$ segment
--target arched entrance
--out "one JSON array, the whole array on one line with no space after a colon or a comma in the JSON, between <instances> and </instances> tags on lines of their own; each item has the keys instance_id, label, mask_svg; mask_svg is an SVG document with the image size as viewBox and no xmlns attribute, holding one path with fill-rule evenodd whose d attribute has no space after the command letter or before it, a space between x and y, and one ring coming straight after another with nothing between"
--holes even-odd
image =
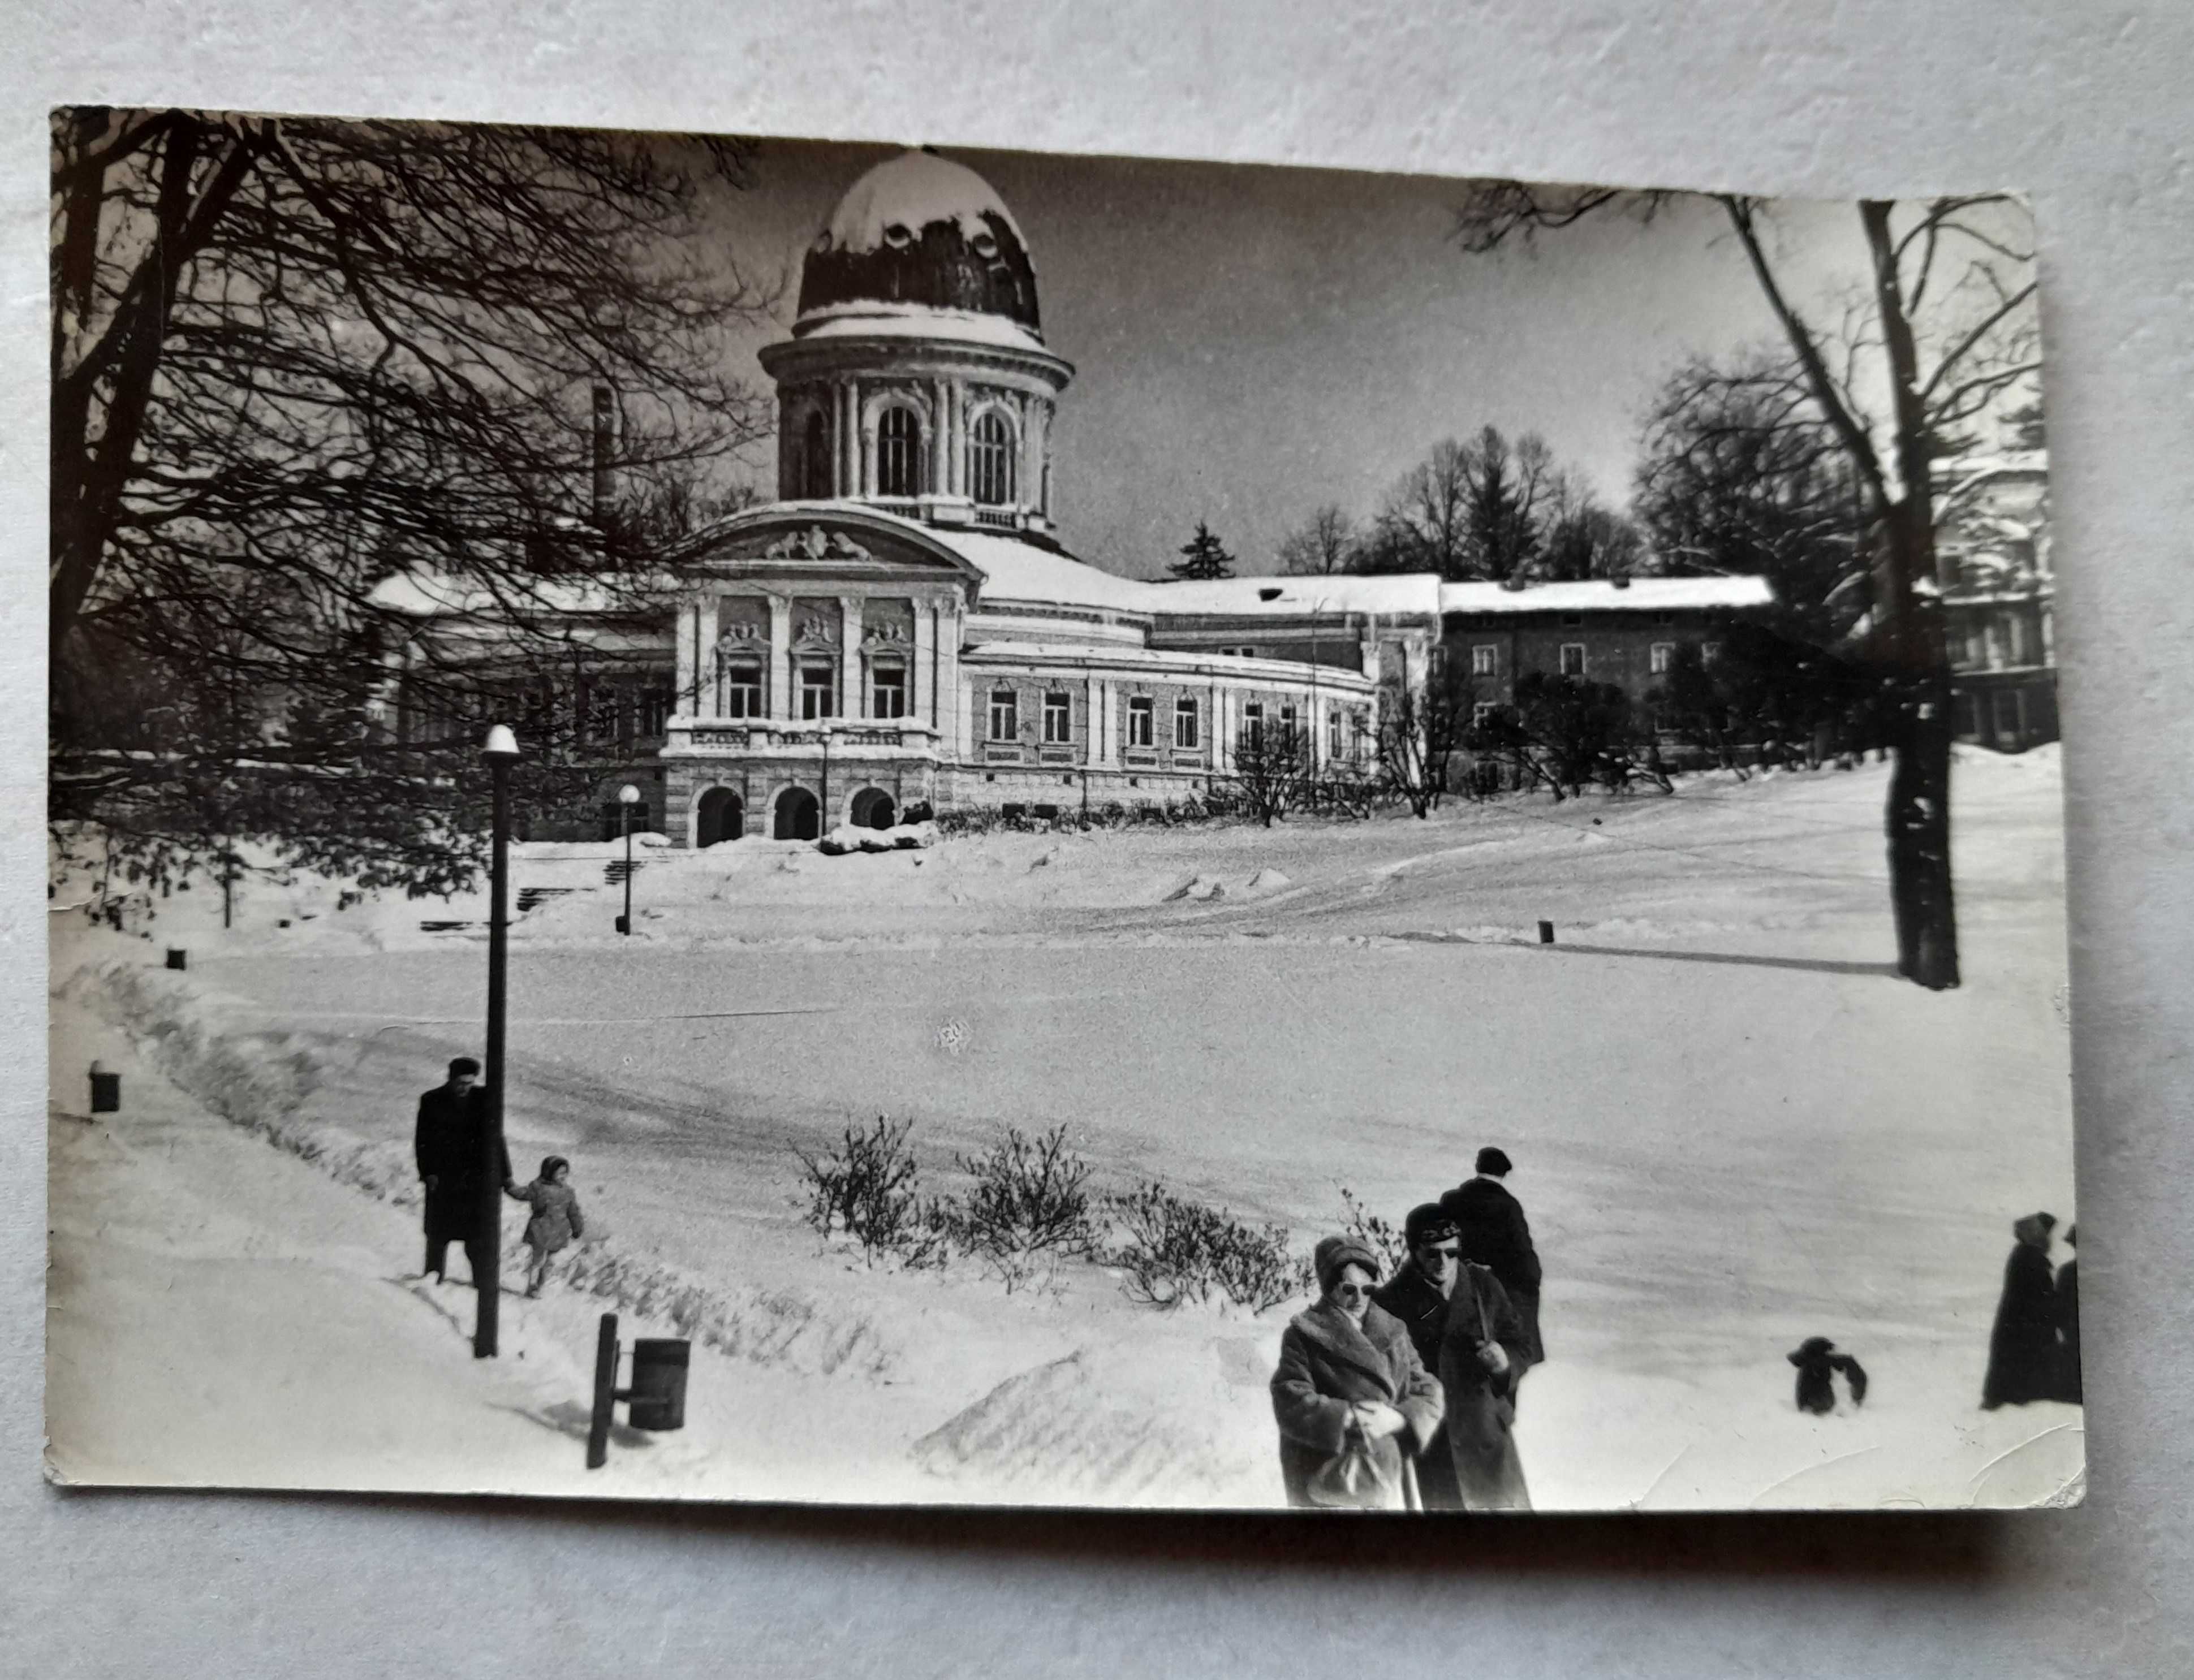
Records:
<instances>
[{"instance_id":1,"label":"arched entrance","mask_svg":"<svg viewBox=\"0 0 2194 1680\"><path fill-rule=\"evenodd\" d=\"M820 836L820 808L815 794L804 788L788 787L779 794L775 804L773 833L777 840L814 840Z\"/></svg>"},{"instance_id":2,"label":"arched entrance","mask_svg":"<svg viewBox=\"0 0 2194 1680\"><path fill-rule=\"evenodd\" d=\"M896 817L896 806L892 796L882 789L872 787L861 789L853 796L850 809L851 821L854 825L876 829L885 829L893 827Z\"/></svg>"},{"instance_id":3,"label":"arched entrance","mask_svg":"<svg viewBox=\"0 0 2194 1680\"><path fill-rule=\"evenodd\" d=\"M702 849L744 836L744 810L742 798L732 789L716 786L706 791L699 802L697 812L695 846Z\"/></svg>"}]
</instances>

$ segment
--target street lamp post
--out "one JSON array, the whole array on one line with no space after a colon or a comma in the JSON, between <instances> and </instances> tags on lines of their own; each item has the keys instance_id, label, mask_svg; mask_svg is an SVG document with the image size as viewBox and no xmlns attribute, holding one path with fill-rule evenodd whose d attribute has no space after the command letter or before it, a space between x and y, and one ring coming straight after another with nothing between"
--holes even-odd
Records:
<instances>
[{"instance_id":1,"label":"street lamp post","mask_svg":"<svg viewBox=\"0 0 2194 1680\"><path fill-rule=\"evenodd\" d=\"M477 1302L474 1349L477 1359L497 1356L500 1234L504 1168L503 1134L509 819L509 771L520 755L514 734L506 725L491 727L481 751L491 771L493 788L488 989L485 1079L486 1124L482 1129L479 1168L480 1186L474 1264Z\"/></svg>"},{"instance_id":2,"label":"street lamp post","mask_svg":"<svg viewBox=\"0 0 2194 1680\"><path fill-rule=\"evenodd\" d=\"M617 796L623 817L625 855L623 914L617 920L617 932L622 935L629 935L632 930L632 892L633 861L632 819L635 808L640 797L640 790L635 784L627 783L621 787Z\"/></svg>"}]
</instances>

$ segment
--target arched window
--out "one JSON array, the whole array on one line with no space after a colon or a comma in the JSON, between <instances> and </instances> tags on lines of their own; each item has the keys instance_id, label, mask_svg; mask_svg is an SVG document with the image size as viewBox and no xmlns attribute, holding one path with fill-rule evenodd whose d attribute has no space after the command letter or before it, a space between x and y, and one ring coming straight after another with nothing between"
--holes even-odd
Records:
<instances>
[{"instance_id":1,"label":"arched window","mask_svg":"<svg viewBox=\"0 0 2194 1680\"><path fill-rule=\"evenodd\" d=\"M805 427L802 456L801 494L811 499L829 499L835 492L833 465L830 456L829 425L822 410L817 410L810 412Z\"/></svg>"},{"instance_id":2,"label":"arched window","mask_svg":"<svg viewBox=\"0 0 2194 1680\"><path fill-rule=\"evenodd\" d=\"M1015 496L1014 440L1011 428L1003 416L994 410L983 412L972 428L969 444L969 483L974 501L980 504L996 506L1012 504Z\"/></svg>"},{"instance_id":3,"label":"arched window","mask_svg":"<svg viewBox=\"0 0 2194 1680\"><path fill-rule=\"evenodd\" d=\"M922 427L917 416L909 408L894 405L885 410L879 420L877 433L876 494L886 496L910 497L922 494Z\"/></svg>"}]
</instances>

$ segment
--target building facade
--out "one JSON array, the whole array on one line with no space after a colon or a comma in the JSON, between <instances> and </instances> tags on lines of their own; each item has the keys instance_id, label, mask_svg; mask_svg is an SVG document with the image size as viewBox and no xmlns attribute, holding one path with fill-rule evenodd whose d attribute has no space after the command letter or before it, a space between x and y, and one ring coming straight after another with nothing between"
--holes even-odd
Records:
<instances>
[{"instance_id":1,"label":"building facade","mask_svg":"<svg viewBox=\"0 0 2194 1680\"><path fill-rule=\"evenodd\" d=\"M2031 450L1948 463L1937 485L1938 584L1953 679L1955 730L1959 739L2005 751L2018 751L2059 738L2053 616L2053 587L2044 451Z\"/></svg>"},{"instance_id":2,"label":"building facade","mask_svg":"<svg viewBox=\"0 0 2194 1680\"><path fill-rule=\"evenodd\" d=\"M580 582L547 590L575 630L618 649L618 669L577 683L580 750L600 749L600 782L586 809L534 820L536 839L614 834L619 784L642 787L641 823L696 847L756 835L807 840L842 824L887 827L911 809L1167 803L1207 794L1266 729L1291 728L1322 772L1369 775L1382 691L1422 687L1440 657L1490 657L1488 702L1531 668L1619 681L1642 697L1667 645L1707 637L1720 615L1768 599L1759 579L1646 580L1504 589L1422 576L1268 577L1152 583L1079 561L1061 545L1054 513L1054 420L1075 370L1044 343L1032 262L1014 217L979 175L932 153L910 151L856 181L806 255L798 312L788 337L760 353L778 394L778 500L716 522L668 554L653 612L611 617ZM428 579L393 579L383 601L417 617L421 636L446 635L464 616Z\"/></svg>"}]
</instances>

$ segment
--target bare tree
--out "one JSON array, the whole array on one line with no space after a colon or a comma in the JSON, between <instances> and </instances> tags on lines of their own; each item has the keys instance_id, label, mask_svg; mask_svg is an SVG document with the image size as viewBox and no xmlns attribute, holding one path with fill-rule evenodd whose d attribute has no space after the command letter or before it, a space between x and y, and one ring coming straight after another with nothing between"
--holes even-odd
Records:
<instances>
[{"instance_id":1,"label":"bare tree","mask_svg":"<svg viewBox=\"0 0 2194 1680\"><path fill-rule=\"evenodd\" d=\"M1531 433L1513 440L1489 425L1466 442L1445 439L1393 486L1381 512L1359 570L1434 571L1445 579L1512 580L1525 576L1540 553L1560 474L1543 439Z\"/></svg>"},{"instance_id":2,"label":"bare tree","mask_svg":"<svg viewBox=\"0 0 2194 1680\"><path fill-rule=\"evenodd\" d=\"M1236 743L1232 762L1232 786L1244 810L1268 827L1306 800L1312 777L1311 744L1307 731L1287 722L1254 725L1242 731Z\"/></svg>"},{"instance_id":3,"label":"bare tree","mask_svg":"<svg viewBox=\"0 0 2194 1680\"><path fill-rule=\"evenodd\" d=\"M468 874L480 812L468 729L445 742L388 739L384 674L410 636L375 591L407 567L437 572L502 649L495 665L415 640L405 679L413 709L458 722L543 691L604 654L577 629L578 600L610 622L645 610L637 513L655 482L707 472L769 429L767 404L722 373L721 327L769 301L717 258L705 270L687 242L710 199L744 183L748 147L584 132L79 108L56 116L52 191L51 810L60 832L91 821L161 882L187 874L205 854L186 786L227 788L236 820L302 861L379 883L443 890ZM615 392L612 436L631 507L597 505L586 491L599 387ZM216 708L249 725L207 728ZM570 708L535 708L543 726Z\"/></svg>"},{"instance_id":4,"label":"bare tree","mask_svg":"<svg viewBox=\"0 0 2194 1680\"><path fill-rule=\"evenodd\" d=\"M1950 691L1942 622L1925 593L1935 576L1932 463L1941 442L2039 375L2038 323L2030 217L2016 198L1994 193L1938 198L1910 204L1867 199L1857 208L1869 255L1878 370L1891 398L1886 421L1877 423L1831 368L1821 326L1802 312L1779 275L1765 233L1771 212L1764 200L1733 194L1716 197L1820 411L1858 481L1869 530L1870 597L1866 634L1872 659L1895 691L1895 763L1885 816L1900 973L1932 989L1956 985L1959 970L1950 842ZM1668 198L1604 189L1538 189L1511 182L1482 186L1460 213L1456 235L1466 249L1479 253L1609 210L1651 218Z\"/></svg>"},{"instance_id":5,"label":"bare tree","mask_svg":"<svg viewBox=\"0 0 2194 1680\"><path fill-rule=\"evenodd\" d=\"M1353 524L1338 504L1328 502L1318 507L1305 522L1285 536L1279 547L1278 556L1284 572L1306 576L1333 574L1350 571L1358 546Z\"/></svg>"},{"instance_id":6,"label":"bare tree","mask_svg":"<svg viewBox=\"0 0 2194 1680\"><path fill-rule=\"evenodd\" d=\"M1425 819L1449 792L1450 760L1466 746L1473 708L1469 681L1443 667L1415 689L1405 682L1381 690L1375 746L1381 777L1391 794L1404 802L1417 818Z\"/></svg>"}]
</instances>

